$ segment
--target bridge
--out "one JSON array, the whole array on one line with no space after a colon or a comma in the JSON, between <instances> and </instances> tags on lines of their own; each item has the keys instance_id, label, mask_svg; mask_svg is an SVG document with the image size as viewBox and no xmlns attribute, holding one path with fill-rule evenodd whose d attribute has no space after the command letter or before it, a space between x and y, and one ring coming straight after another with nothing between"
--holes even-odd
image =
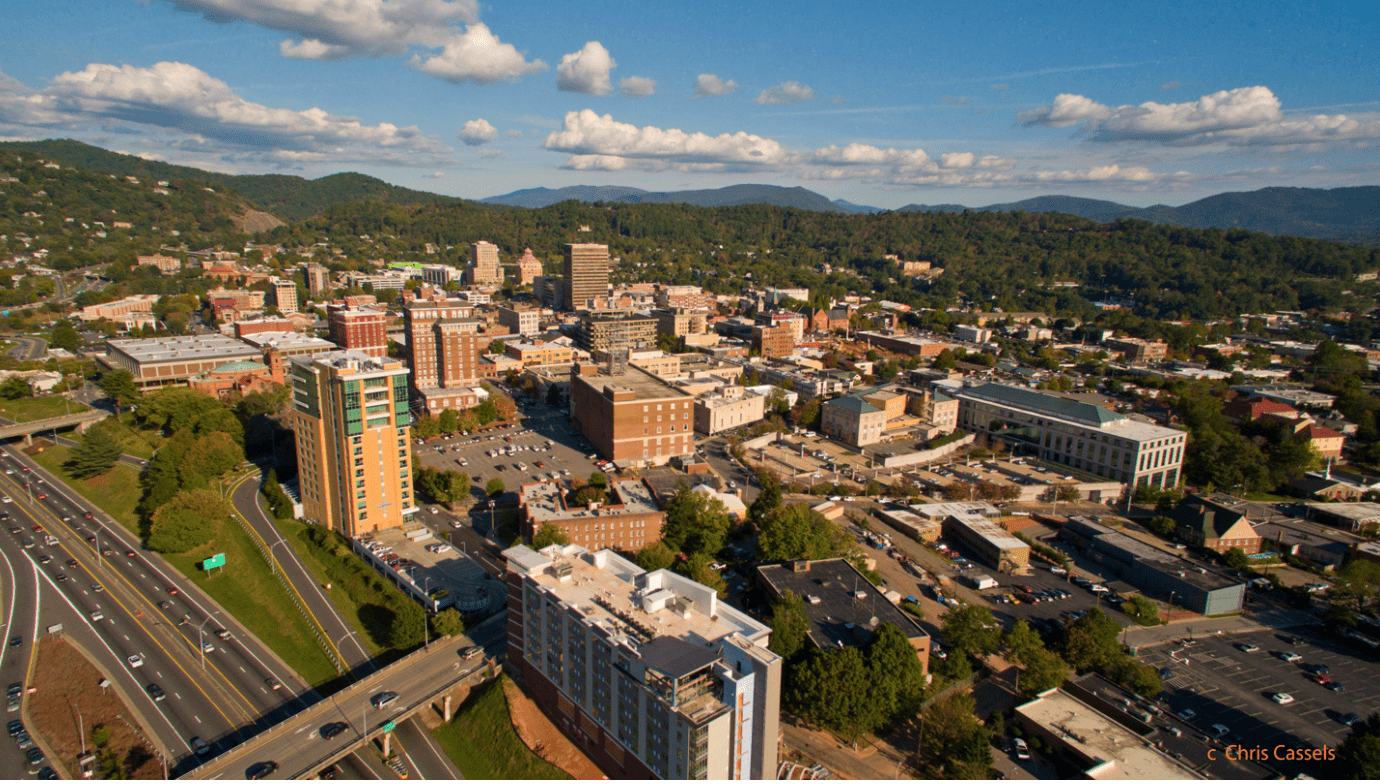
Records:
<instances>
[{"instance_id":1,"label":"bridge","mask_svg":"<svg viewBox=\"0 0 1380 784\"><path fill-rule=\"evenodd\" d=\"M82 412L28 422L0 425L0 440L23 436L26 444L32 444L32 435L45 431L64 429L75 426L78 433L84 432L91 424L111 416L111 412L100 409L91 409Z\"/></svg>"},{"instance_id":2,"label":"bridge","mask_svg":"<svg viewBox=\"0 0 1380 784\"><path fill-rule=\"evenodd\" d=\"M244 778L247 769L261 762L274 762L279 766L269 779L311 779L317 772L380 736L387 750L393 726L442 699L447 722L454 706L448 693L465 682L476 683L492 672L488 659L506 645L507 613L502 611L473 629L474 643L465 636L440 640L399 660L306 709L193 770L181 778L190 780ZM334 738L322 738L320 728L333 723L344 723L347 728ZM483 644L486 655L465 659L459 654L472 644ZM399 696L389 704L378 708L372 702L375 695L392 691Z\"/></svg>"}]
</instances>

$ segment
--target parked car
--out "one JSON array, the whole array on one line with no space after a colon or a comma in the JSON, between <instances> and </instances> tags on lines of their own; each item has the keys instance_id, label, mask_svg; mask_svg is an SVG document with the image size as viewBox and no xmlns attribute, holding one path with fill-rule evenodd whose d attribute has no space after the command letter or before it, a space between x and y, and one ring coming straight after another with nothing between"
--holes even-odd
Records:
<instances>
[{"instance_id":1,"label":"parked car","mask_svg":"<svg viewBox=\"0 0 1380 784\"><path fill-rule=\"evenodd\" d=\"M1243 652L1250 653L1260 651L1259 646L1251 643L1237 643L1234 647Z\"/></svg>"}]
</instances>

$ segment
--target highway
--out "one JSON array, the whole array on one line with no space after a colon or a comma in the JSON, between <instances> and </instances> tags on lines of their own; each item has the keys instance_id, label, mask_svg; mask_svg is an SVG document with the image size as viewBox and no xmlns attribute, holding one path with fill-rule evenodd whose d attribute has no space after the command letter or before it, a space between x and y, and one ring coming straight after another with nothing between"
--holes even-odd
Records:
<instances>
[{"instance_id":1,"label":"highway","mask_svg":"<svg viewBox=\"0 0 1380 784\"><path fill-rule=\"evenodd\" d=\"M506 614L499 614L475 629L472 635L437 642L356 683L212 761L193 772L190 778L203 779L239 778L255 765L271 761L279 766L268 778L283 779L308 776L361 744L380 735L388 722L397 722L400 728L409 715L428 706L437 696L465 678L476 675L486 668L486 658L499 654L506 646ZM443 773L420 761L424 754L448 764L429 738L403 734L403 756L412 758L411 768L427 775L454 779L458 773L453 767ZM487 656L465 660L457 654L471 644L483 645ZM338 735L329 739L321 737L321 728L339 722L348 726ZM396 700L381 706L375 704L376 696L387 692L396 693Z\"/></svg>"},{"instance_id":2,"label":"highway","mask_svg":"<svg viewBox=\"0 0 1380 784\"><path fill-rule=\"evenodd\" d=\"M33 492L33 517L62 541L63 554L41 568L55 581L59 573L69 573L68 584L85 587L83 593L96 597L93 585L102 585L98 601L104 613L113 603L119 610L105 615L140 628L157 651L145 646L123 652L121 659L133 654L167 656L167 666L188 674L187 693L206 706L182 726L203 728L198 734L217 750L236 745L244 735L256 733L319 700L319 695L198 588L155 555L143 551L138 539L28 459L7 448L0 451L0 491L25 503ZM122 628L115 642L132 644L136 637ZM66 564L69 558L78 561L77 574ZM211 644L209 652L201 652L202 642ZM216 634L221 630L229 633L225 640Z\"/></svg>"}]
</instances>

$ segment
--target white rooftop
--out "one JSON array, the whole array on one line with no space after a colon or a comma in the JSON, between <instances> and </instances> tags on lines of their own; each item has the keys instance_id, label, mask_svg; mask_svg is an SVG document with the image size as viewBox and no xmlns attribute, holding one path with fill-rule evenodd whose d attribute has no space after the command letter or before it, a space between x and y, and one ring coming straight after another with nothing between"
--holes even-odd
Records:
<instances>
[{"instance_id":1,"label":"white rooftop","mask_svg":"<svg viewBox=\"0 0 1380 784\"><path fill-rule=\"evenodd\" d=\"M1057 689L1041 694L1036 700L1017 707L1017 713L1045 729L1084 757L1096 762L1083 773L1087 777L1094 780L1188 780L1202 778L1158 751L1144 739L1063 691Z\"/></svg>"}]
</instances>

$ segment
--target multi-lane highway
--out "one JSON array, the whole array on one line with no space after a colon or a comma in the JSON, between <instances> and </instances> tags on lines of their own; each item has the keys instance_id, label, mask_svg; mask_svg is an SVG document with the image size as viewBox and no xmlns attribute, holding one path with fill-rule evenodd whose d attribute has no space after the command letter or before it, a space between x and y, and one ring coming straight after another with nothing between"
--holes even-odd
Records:
<instances>
[{"instance_id":1,"label":"multi-lane highway","mask_svg":"<svg viewBox=\"0 0 1380 784\"><path fill-rule=\"evenodd\" d=\"M124 671L138 679L166 679L174 688L159 682L167 698L153 706L167 717L167 733L155 725L152 729L182 770L198 762L190 747L190 736L203 737L215 751L227 748L319 700L319 696L236 621L160 558L143 551L137 539L29 460L7 449L0 451L0 489L13 503L0 505L13 516L0 539L13 556L30 561L42 580L96 632ZM49 533L58 539L57 546L43 543ZM130 656L142 657L142 666L132 666ZM48 563L37 563L42 554L52 556ZM139 683L138 692L145 695L146 683Z\"/></svg>"}]
</instances>

